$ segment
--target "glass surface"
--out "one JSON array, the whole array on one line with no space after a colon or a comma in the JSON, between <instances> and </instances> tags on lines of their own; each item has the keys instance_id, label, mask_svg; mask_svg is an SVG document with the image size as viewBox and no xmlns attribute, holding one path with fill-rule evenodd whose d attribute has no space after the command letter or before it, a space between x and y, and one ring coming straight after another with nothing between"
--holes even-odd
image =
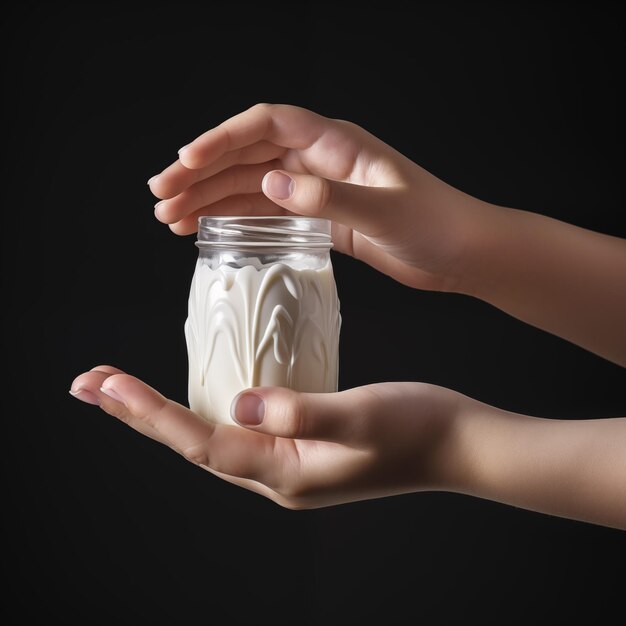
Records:
<instances>
[{"instance_id":1,"label":"glass surface","mask_svg":"<svg viewBox=\"0 0 626 626\"><path fill-rule=\"evenodd\" d=\"M320 269L329 262L329 251L332 246L330 220L295 216L257 217L223 216L225 217L204 216L199 219L198 240L196 244L200 250L199 255L202 263L216 270L219 266L242 267L248 265L253 265L258 268L274 263L283 263L296 269Z\"/></svg>"}]
</instances>

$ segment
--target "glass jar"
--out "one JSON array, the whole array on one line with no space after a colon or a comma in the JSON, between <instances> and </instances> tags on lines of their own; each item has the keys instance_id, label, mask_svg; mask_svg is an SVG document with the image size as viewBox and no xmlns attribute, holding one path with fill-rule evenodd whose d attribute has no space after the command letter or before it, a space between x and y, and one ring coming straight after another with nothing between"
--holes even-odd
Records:
<instances>
[{"instance_id":1,"label":"glass jar","mask_svg":"<svg viewBox=\"0 0 626 626\"><path fill-rule=\"evenodd\" d=\"M301 217L222 217L204 216L199 219L198 241L199 255L191 287L185 332L189 359L189 403L191 409L209 421L233 424L229 408L237 393L247 388L259 386L280 386L306 392L330 392L338 390L338 351L340 324L339 304L329 251L332 246L329 220Z\"/></svg>"}]
</instances>

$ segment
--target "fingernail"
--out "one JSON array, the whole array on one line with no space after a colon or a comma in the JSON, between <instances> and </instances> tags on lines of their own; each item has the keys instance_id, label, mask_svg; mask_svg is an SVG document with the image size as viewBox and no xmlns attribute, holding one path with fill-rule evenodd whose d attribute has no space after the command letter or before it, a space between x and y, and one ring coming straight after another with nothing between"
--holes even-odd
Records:
<instances>
[{"instance_id":1,"label":"fingernail","mask_svg":"<svg viewBox=\"0 0 626 626\"><path fill-rule=\"evenodd\" d=\"M160 213L160 208L164 201L158 201L154 206L154 211L156 216L158 217Z\"/></svg>"},{"instance_id":2,"label":"fingernail","mask_svg":"<svg viewBox=\"0 0 626 626\"><path fill-rule=\"evenodd\" d=\"M231 408L231 415L233 420L243 425L254 426L261 424L264 417L265 407L263 399L258 395L254 393L245 393L240 395L235 399Z\"/></svg>"},{"instance_id":3,"label":"fingernail","mask_svg":"<svg viewBox=\"0 0 626 626\"><path fill-rule=\"evenodd\" d=\"M117 393L113 388L108 388L102 387L101 386L100 391L111 398L125 405L126 407L126 403L122 396Z\"/></svg>"},{"instance_id":4,"label":"fingernail","mask_svg":"<svg viewBox=\"0 0 626 626\"><path fill-rule=\"evenodd\" d=\"M157 175L153 176L147 181L148 186L149 185L151 185L151 184L157 177Z\"/></svg>"},{"instance_id":5,"label":"fingernail","mask_svg":"<svg viewBox=\"0 0 626 626\"><path fill-rule=\"evenodd\" d=\"M180 155L182 153L188 148L189 144L185 145L178 150L178 154Z\"/></svg>"},{"instance_id":6,"label":"fingernail","mask_svg":"<svg viewBox=\"0 0 626 626\"><path fill-rule=\"evenodd\" d=\"M267 194L278 199L284 200L289 198L293 194L295 187L295 181L284 173L275 171L270 173L265 180L265 190Z\"/></svg>"},{"instance_id":7,"label":"fingernail","mask_svg":"<svg viewBox=\"0 0 626 626\"><path fill-rule=\"evenodd\" d=\"M70 389L69 393L74 397L86 403L93 405L99 406L100 402L97 396L91 392L81 388L75 389L77 390Z\"/></svg>"}]
</instances>

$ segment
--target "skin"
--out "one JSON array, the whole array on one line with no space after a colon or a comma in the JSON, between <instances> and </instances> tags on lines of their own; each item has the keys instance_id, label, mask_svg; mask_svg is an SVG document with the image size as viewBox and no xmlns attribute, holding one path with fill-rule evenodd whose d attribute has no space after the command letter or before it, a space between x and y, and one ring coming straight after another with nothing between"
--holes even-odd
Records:
<instances>
[{"instance_id":1,"label":"skin","mask_svg":"<svg viewBox=\"0 0 626 626\"><path fill-rule=\"evenodd\" d=\"M332 219L335 250L354 256L410 287L471 294L516 317L562 337L622 365L626 365L626 241L585 230L535 214L491 205L455 190L353 123L328 119L304 109L283 105L257 105L203 134L179 152L179 159L148 182L158 199L154 214L177 234L194 233L199 215L262 215L295 214ZM223 479L263 495L290 509L311 508L422 490L444 490L465 493L547 513L626 529L626 418L583 420L548 420L506 412L440 387L419 383L385 383L329 394L306 394L280 388L258 388L242 392L233 402L233 417L244 427L207 423L185 407L166 398L141 381L110 366L100 366L75 378L70 392L79 399L94 404Z\"/></svg>"}]
</instances>

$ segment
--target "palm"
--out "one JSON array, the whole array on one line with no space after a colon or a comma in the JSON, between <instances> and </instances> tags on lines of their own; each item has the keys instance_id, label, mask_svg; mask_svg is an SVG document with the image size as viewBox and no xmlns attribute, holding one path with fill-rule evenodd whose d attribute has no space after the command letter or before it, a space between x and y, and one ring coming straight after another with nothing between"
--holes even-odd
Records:
<instances>
[{"instance_id":1,"label":"palm","mask_svg":"<svg viewBox=\"0 0 626 626\"><path fill-rule=\"evenodd\" d=\"M345 501L350 486L346 476L360 476L371 463L369 452L339 443L323 441L293 439L264 435L264 439L270 439L273 452L273 463L280 470L282 481L274 486L272 497L276 501L289 500L291 507L298 504L309 506L314 505L318 498L328 504L329 498L336 502ZM250 483L243 485L241 482L230 480L248 488ZM269 444L264 441L259 443L264 446ZM229 477L221 476L228 481Z\"/></svg>"}]
</instances>

